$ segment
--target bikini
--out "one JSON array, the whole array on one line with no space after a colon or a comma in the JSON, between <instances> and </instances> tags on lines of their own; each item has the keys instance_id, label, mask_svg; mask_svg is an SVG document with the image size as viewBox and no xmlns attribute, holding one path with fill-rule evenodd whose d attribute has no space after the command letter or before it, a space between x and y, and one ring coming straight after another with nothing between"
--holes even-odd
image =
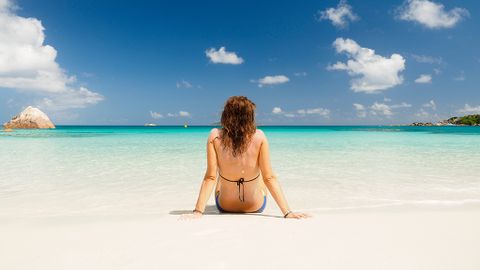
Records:
<instances>
[{"instance_id":1,"label":"bikini","mask_svg":"<svg viewBox=\"0 0 480 270\"><path fill-rule=\"evenodd\" d=\"M249 180L245 180L244 178L240 178L237 180L231 180L224 177L219 173L219 176L223 179L229 182L234 182L237 184L239 196L239 200L242 202L245 202L244 193L244 183L254 181L261 175L259 174L255 177ZM218 191L215 195L215 200L216 206L219 211L223 213L235 213L230 211L225 210L220 206L219 199L219 193ZM250 213L262 213L266 206L266 195L264 195L264 200L262 206L257 210ZM214 140L218 138L218 136L213 139Z\"/></svg>"},{"instance_id":2,"label":"bikini","mask_svg":"<svg viewBox=\"0 0 480 270\"><path fill-rule=\"evenodd\" d=\"M245 179L241 178L238 180L231 180L227 179L220 175L220 177L229 182L236 182L239 189L239 200L244 203L244 186L243 186L245 182L249 182L254 180L258 178L259 176L258 174L255 178L248 180L243 180ZM220 205L219 200L219 193L221 192L217 192L215 196L215 200L216 206L219 211L223 213L234 213L236 212L224 210ZM266 195L264 195L264 198L262 206L257 210L250 213L259 213L263 212L266 206ZM242 188L242 198L240 195L240 191Z\"/></svg>"}]
</instances>

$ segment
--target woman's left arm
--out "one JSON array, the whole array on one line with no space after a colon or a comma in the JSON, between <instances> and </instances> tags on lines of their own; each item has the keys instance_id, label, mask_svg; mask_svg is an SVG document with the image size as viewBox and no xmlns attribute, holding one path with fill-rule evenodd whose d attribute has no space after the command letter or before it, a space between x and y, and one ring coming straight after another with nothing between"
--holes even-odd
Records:
<instances>
[{"instance_id":1,"label":"woman's left arm","mask_svg":"<svg viewBox=\"0 0 480 270\"><path fill-rule=\"evenodd\" d=\"M192 213L187 216L194 217L201 217L205 210L206 204L215 186L217 177L217 159L216 152L214 146L214 140L216 139L217 135L216 129L213 129L210 133L207 143L207 168L201 185L200 190L195 208Z\"/></svg>"}]
</instances>

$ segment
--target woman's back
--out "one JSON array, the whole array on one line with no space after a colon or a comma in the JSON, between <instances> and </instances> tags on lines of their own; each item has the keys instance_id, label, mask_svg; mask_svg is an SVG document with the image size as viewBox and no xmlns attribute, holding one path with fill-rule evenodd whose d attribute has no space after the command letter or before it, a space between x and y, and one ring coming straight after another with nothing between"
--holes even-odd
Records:
<instances>
[{"instance_id":1,"label":"woman's back","mask_svg":"<svg viewBox=\"0 0 480 270\"><path fill-rule=\"evenodd\" d=\"M232 150L224 147L222 143L222 130L216 128L211 131L209 140L214 144L217 160L219 178L216 191L221 194L219 201L225 209L234 210L238 208L245 208L259 209L258 198L262 198L266 193L261 174L259 161L260 151L265 138L263 131L257 129L251 138L244 152L240 154L233 155ZM245 182L241 184L232 181L237 181L243 178ZM259 185L262 187L260 190Z\"/></svg>"},{"instance_id":2,"label":"woman's back","mask_svg":"<svg viewBox=\"0 0 480 270\"><path fill-rule=\"evenodd\" d=\"M216 128L211 131L211 136L214 141L215 148L217 155L217 159L219 171L220 174L228 179L237 179L242 177L246 179L252 178L259 174L260 171L259 166L259 159L260 149L265 136L262 130L257 129L249 142L245 152L233 156L231 149L225 149L221 142L222 138L222 130Z\"/></svg>"}]
</instances>

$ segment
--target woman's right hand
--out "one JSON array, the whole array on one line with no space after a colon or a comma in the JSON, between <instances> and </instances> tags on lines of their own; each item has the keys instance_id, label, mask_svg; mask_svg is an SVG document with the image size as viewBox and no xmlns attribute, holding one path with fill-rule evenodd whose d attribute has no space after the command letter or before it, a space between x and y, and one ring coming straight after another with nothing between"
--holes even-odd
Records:
<instances>
[{"instance_id":1,"label":"woman's right hand","mask_svg":"<svg viewBox=\"0 0 480 270\"><path fill-rule=\"evenodd\" d=\"M295 212L291 212L286 216L284 217L286 218L290 218L297 219L308 218L313 217L310 214L306 213Z\"/></svg>"},{"instance_id":2,"label":"woman's right hand","mask_svg":"<svg viewBox=\"0 0 480 270\"><path fill-rule=\"evenodd\" d=\"M184 214L179 217L179 220L189 220L201 218L203 215L202 213L198 212L191 212L193 213Z\"/></svg>"}]
</instances>

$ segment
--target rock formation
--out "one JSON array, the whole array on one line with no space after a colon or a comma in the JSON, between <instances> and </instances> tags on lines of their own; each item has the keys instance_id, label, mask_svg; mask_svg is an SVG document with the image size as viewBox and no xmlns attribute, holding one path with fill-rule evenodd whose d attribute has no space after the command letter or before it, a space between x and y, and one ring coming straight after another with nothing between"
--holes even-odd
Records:
<instances>
[{"instance_id":1,"label":"rock formation","mask_svg":"<svg viewBox=\"0 0 480 270\"><path fill-rule=\"evenodd\" d=\"M5 129L26 129L51 128L55 128L54 124L52 123L47 115L37 108L29 106L19 114L14 117L8 122L3 125Z\"/></svg>"}]
</instances>

